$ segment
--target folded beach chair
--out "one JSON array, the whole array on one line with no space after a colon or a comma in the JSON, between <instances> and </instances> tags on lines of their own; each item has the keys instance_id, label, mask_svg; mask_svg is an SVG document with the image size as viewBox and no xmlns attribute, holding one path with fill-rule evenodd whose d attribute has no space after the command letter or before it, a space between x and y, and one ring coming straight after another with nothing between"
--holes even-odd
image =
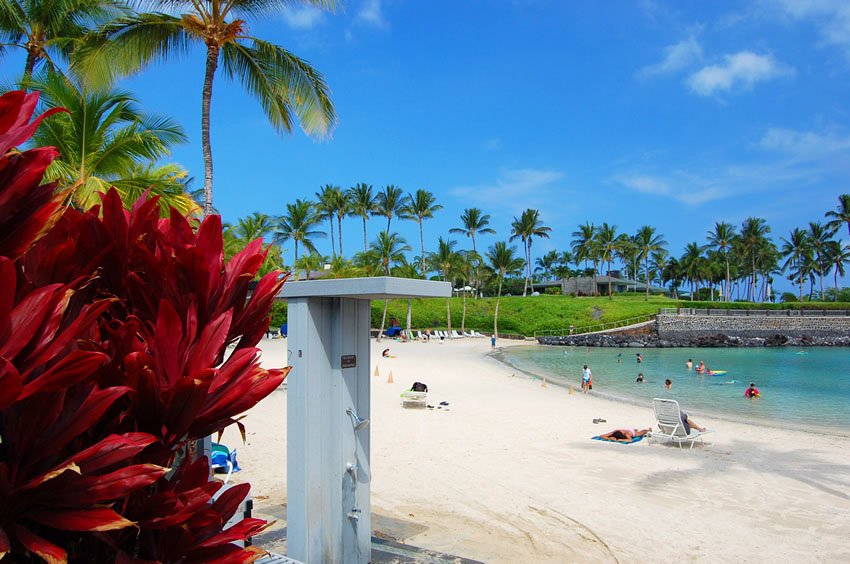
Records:
<instances>
[{"instance_id":1,"label":"folded beach chair","mask_svg":"<svg viewBox=\"0 0 850 564\"><path fill-rule=\"evenodd\" d=\"M417 407L424 408L427 404L427 392L405 391L400 394L402 407Z\"/></svg>"},{"instance_id":2,"label":"folded beach chair","mask_svg":"<svg viewBox=\"0 0 850 564\"><path fill-rule=\"evenodd\" d=\"M703 433L691 428L688 432L682 418L682 413L676 400L657 398L653 398L653 405L659 430L651 432L651 437L666 440L675 441L681 449L683 442L690 442L690 447L692 450L694 443L698 440L701 444L705 444L702 437Z\"/></svg>"},{"instance_id":3,"label":"folded beach chair","mask_svg":"<svg viewBox=\"0 0 850 564\"><path fill-rule=\"evenodd\" d=\"M231 451L224 445L213 442L211 451L210 468L215 472L226 472L226 476L223 483L227 484L232 472L241 470L236 459L236 449Z\"/></svg>"}]
</instances>

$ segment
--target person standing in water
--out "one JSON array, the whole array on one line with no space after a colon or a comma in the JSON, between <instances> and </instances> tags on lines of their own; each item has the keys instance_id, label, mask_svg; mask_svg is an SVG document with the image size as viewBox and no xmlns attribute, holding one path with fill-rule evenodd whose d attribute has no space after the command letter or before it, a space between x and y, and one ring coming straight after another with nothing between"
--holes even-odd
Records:
<instances>
[{"instance_id":1,"label":"person standing in water","mask_svg":"<svg viewBox=\"0 0 850 564\"><path fill-rule=\"evenodd\" d=\"M686 368L689 370L693 369L693 363L692 359L689 358L686 363Z\"/></svg>"},{"instance_id":2,"label":"person standing in water","mask_svg":"<svg viewBox=\"0 0 850 564\"><path fill-rule=\"evenodd\" d=\"M755 384L751 382L748 389L745 391L744 396L749 399L759 398L760 394L759 390L755 386Z\"/></svg>"},{"instance_id":3,"label":"person standing in water","mask_svg":"<svg viewBox=\"0 0 850 564\"><path fill-rule=\"evenodd\" d=\"M641 364L643 360L643 358L641 354L640 353L636 353L636 360L638 364Z\"/></svg>"},{"instance_id":4,"label":"person standing in water","mask_svg":"<svg viewBox=\"0 0 850 564\"><path fill-rule=\"evenodd\" d=\"M666 379L664 385L665 389L672 389L672 383L671 379Z\"/></svg>"}]
</instances>

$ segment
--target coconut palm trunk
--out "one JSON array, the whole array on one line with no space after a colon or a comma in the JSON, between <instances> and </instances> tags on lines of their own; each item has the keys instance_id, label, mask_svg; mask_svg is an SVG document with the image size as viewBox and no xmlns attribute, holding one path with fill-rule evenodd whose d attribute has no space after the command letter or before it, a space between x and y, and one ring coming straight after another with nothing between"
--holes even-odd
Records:
<instances>
[{"instance_id":1,"label":"coconut palm trunk","mask_svg":"<svg viewBox=\"0 0 850 564\"><path fill-rule=\"evenodd\" d=\"M725 301L728 302L730 301L730 286L731 280L730 267L728 255L728 250L723 254L725 255L726 271L726 285L724 291L725 297Z\"/></svg>"},{"instance_id":2,"label":"coconut palm trunk","mask_svg":"<svg viewBox=\"0 0 850 564\"><path fill-rule=\"evenodd\" d=\"M345 256L343 254L342 231L341 223L342 221L342 216L337 216L338 222L338 234L339 252L339 256L341 257Z\"/></svg>"},{"instance_id":3,"label":"coconut palm trunk","mask_svg":"<svg viewBox=\"0 0 850 564\"><path fill-rule=\"evenodd\" d=\"M382 319L377 339L380 342L383 334L385 325L388 306L390 300L386 299L384 305Z\"/></svg>"},{"instance_id":4,"label":"coconut palm trunk","mask_svg":"<svg viewBox=\"0 0 850 564\"><path fill-rule=\"evenodd\" d=\"M465 333L465 328L466 306L466 300L467 298L466 293L464 290L463 299L463 310L462 317L461 330L461 334Z\"/></svg>"},{"instance_id":5,"label":"coconut palm trunk","mask_svg":"<svg viewBox=\"0 0 850 564\"><path fill-rule=\"evenodd\" d=\"M406 329L409 338L411 334L412 312L412 299L408 297L407 304Z\"/></svg>"},{"instance_id":6,"label":"coconut palm trunk","mask_svg":"<svg viewBox=\"0 0 850 564\"><path fill-rule=\"evenodd\" d=\"M503 276L500 276L499 280L499 284L497 297L497 301L494 313L494 320L493 333L498 339L498 320L500 301L502 288Z\"/></svg>"},{"instance_id":7,"label":"coconut palm trunk","mask_svg":"<svg viewBox=\"0 0 850 564\"><path fill-rule=\"evenodd\" d=\"M367 226L366 224L367 220L366 217L362 217L363 225L363 233L364 249L364 253L368 252L367 230Z\"/></svg>"},{"instance_id":8,"label":"coconut palm trunk","mask_svg":"<svg viewBox=\"0 0 850 564\"><path fill-rule=\"evenodd\" d=\"M419 218L420 238L421 247L421 251L420 266L422 275L425 276L426 271L425 268L425 257L424 238L423 225L422 218Z\"/></svg>"},{"instance_id":9,"label":"coconut palm trunk","mask_svg":"<svg viewBox=\"0 0 850 564\"><path fill-rule=\"evenodd\" d=\"M452 329L451 320L450 298L446 298L447 316L447 331L450 333Z\"/></svg>"},{"instance_id":10,"label":"coconut palm trunk","mask_svg":"<svg viewBox=\"0 0 850 564\"><path fill-rule=\"evenodd\" d=\"M527 244L528 249L527 253L528 259L528 278L530 286L531 293L535 293L534 292L533 280L531 270L531 249L532 241L530 237L529 238Z\"/></svg>"},{"instance_id":11,"label":"coconut palm trunk","mask_svg":"<svg viewBox=\"0 0 850 564\"><path fill-rule=\"evenodd\" d=\"M204 84L202 94L202 144L204 164L204 199L203 213L205 217L213 213L213 162L210 138L210 111L214 77L218 66L219 46L208 42L207 49L206 66Z\"/></svg>"},{"instance_id":12,"label":"coconut palm trunk","mask_svg":"<svg viewBox=\"0 0 850 564\"><path fill-rule=\"evenodd\" d=\"M645 301L648 301L649 295L650 278L649 277L648 255L647 253L647 257L645 259L645 278L646 288Z\"/></svg>"}]
</instances>

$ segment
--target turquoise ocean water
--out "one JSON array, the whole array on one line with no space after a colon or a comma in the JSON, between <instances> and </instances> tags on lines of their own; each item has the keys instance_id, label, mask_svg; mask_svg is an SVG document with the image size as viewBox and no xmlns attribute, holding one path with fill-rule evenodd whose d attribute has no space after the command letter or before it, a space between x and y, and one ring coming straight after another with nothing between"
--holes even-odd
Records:
<instances>
[{"instance_id":1,"label":"turquoise ocean water","mask_svg":"<svg viewBox=\"0 0 850 564\"><path fill-rule=\"evenodd\" d=\"M653 397L664 397L678 400L682 408L734 420L751 422L786 428L795 427L850 436L850 348L807 348L803 350L784 348L706 349L653 349L520 346L504 349L500 356L503 361L527 373L546 377L553 383L575 386L578 394L582 366L587 363L592 371L594 393L649 406ZM698 375L684 366L689 357L696 365L702 359L711 370L727 370L723 376ZM762 397L754 401L742 396L750 382L755 383ZM643 371L646 381L642 384L634 383L638 373ZM671 390L664 389L663 384L668 377L674 383ZM638 366L635 354L639 351L643 356L643 363Z\"/></svg>"}]
</instances>

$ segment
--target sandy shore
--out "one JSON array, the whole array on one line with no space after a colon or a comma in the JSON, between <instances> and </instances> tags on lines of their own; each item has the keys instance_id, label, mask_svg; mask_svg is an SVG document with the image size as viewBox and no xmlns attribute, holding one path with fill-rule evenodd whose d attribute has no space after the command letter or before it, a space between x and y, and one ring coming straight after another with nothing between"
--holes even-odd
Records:
<instances>
[{"instance_id":1,"label":"sandy shore","mask_svg":"<svg viewBox=\"0 0 850 564\"><path fill-rule=\"evenodd\" d=\"M626 446L589 440L591 436L621 427L650 427L654 421L651 409L587 396L526 378L490 357L488 339L466 339L443 343L373 343L372 360L382 375L372 378L372 499L375 529L406 543L488 562L850 562L850 439L700 418L699 423L716 430L705 447L688 450L649 441ZM224 442L239 448L240 480L251 481L257 510L276 515L285 502L286 458L286 391L280 389L247 414L248 442L244 446L234 428L225 432ZM448 409L416 410L399 407L399 393L418 380L430 386L429 403L449 402ZM264 365L285 365L286 340L263 340ZM387 346L397 358L382 359L378 352ZM608 423L595 425L591 420L602 417ZM395 383L386 383L391 369Z\"/></svg>"}]
</instances>

